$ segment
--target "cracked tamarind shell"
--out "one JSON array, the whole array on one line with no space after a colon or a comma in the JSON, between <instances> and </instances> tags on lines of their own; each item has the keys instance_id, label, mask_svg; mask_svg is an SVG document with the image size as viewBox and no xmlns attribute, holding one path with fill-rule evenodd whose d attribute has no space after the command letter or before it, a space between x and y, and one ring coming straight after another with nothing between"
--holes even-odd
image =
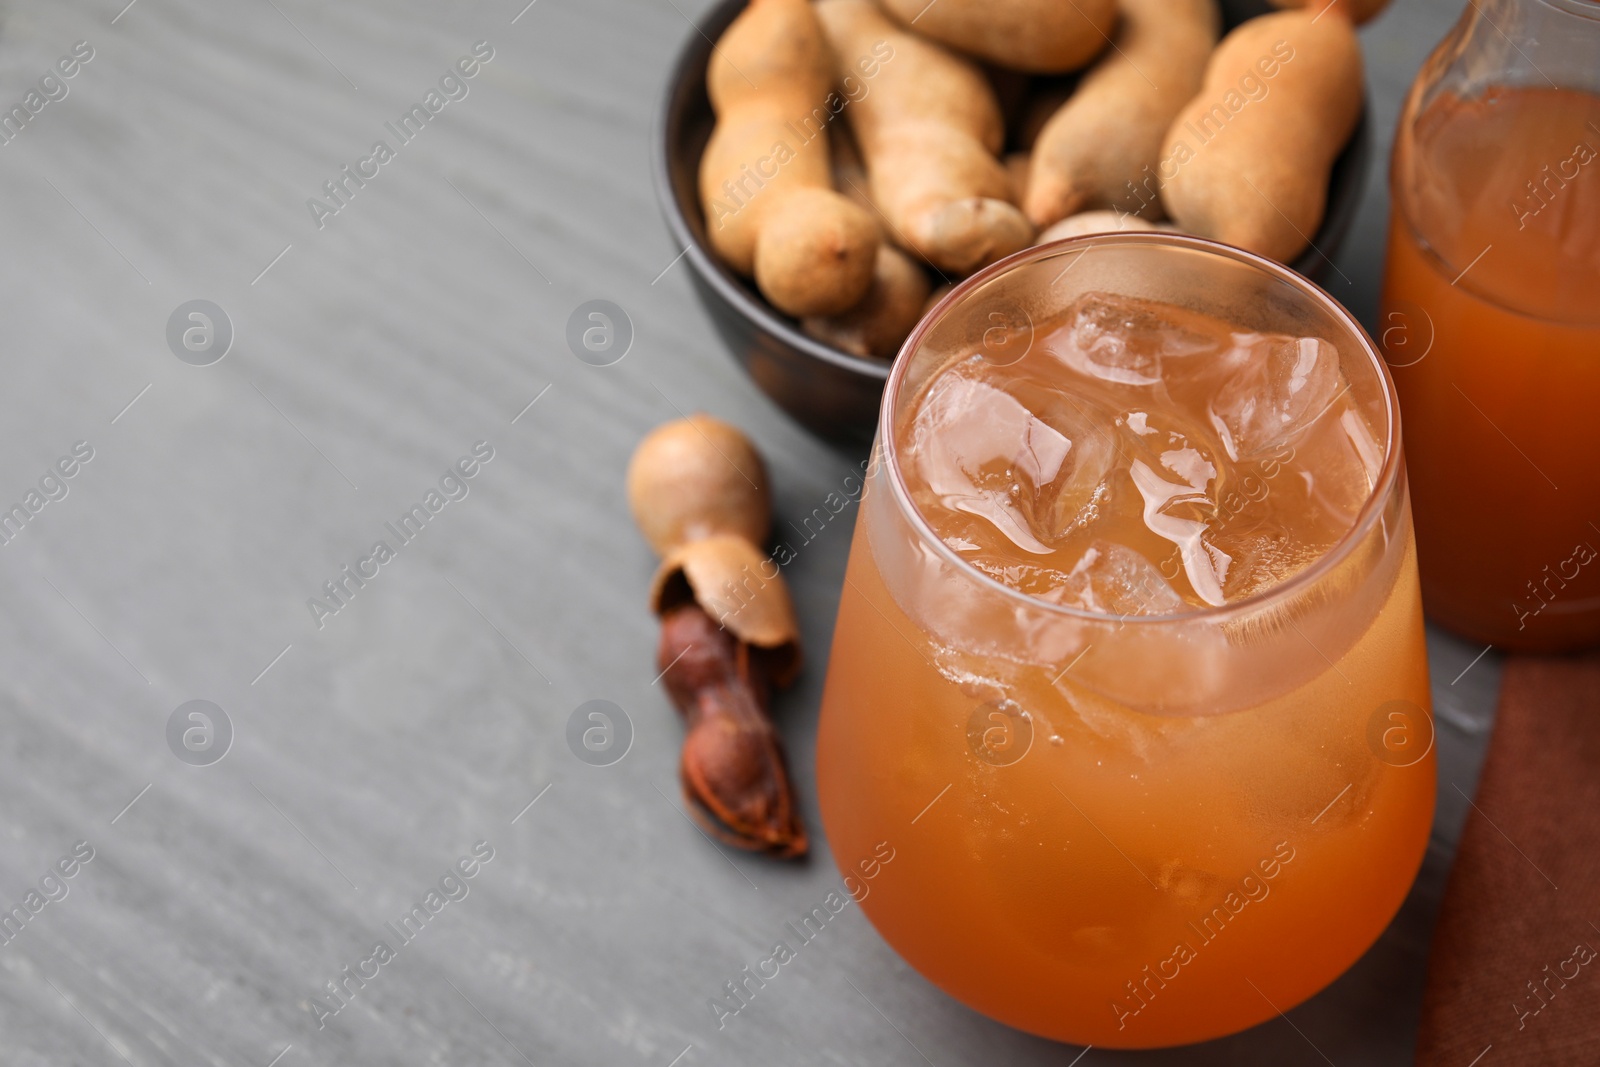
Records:
<instances>
[{"instance_id":1,"label":"cracked tamarind shell","mask_svg":"<svg viewBox=\"0 0 1600 1067\"><path fill-rule=\"evenodd\" d=\"M765 465L751 443L738 428L701 413L658 426L639 443L630 461L626 478L629 503L636 524L659 556L665 556L684 542L720 534L737 535L753 545L764 543L770 530L770 497Z\"/></svg>"},{"instance_id":2,"label":"cracked tamarind shell","mask_svg":"<svg viewBox=\"0 0 1600 1067\"><path fill-rule=\"evenodd\" d=\"M650 594L651 610L659 616L690 599L743 643L762 653L772 682L781 687L795 679L801 664L800 635L789 592L777 565L751 542L739 536L722 534L679 544L665 555L653 579Z\"/></svg>"}]
</instances>

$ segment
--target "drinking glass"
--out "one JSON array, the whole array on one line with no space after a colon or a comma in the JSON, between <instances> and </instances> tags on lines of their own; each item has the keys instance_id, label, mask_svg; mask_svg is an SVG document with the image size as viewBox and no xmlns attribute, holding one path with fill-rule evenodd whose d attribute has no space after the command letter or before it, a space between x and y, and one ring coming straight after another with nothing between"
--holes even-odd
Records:
<instances>
[{"instance_id":1,"label":"drinking glass","mask_svg":"<svg viewBox=\"0 0 1600 1067\"><path fill-rule=\"evenodd\" d=\"M1382 361L1358 324L1323 291L1282 266L1210 241L1168 234L1122 233L1087 237L1021 252L960 284L908 339L888 382L839 609L821 716L818 750L819 799L833 857L872 924L911 965L955 999L999 1021L1044 1037L1105 1047L1157 1047L1211 1039L1266 1020L1319 992L1361 955L1394 916L1418 870L1430 832L1435 792L1433 737L1419 589L1395 394ZM978 353L1001 369L1040 357L1036 341L1075 299L1092 292L1142 298L1213 315L1244 329L1323 339L1336 346L1346 390L1377 445L1371 491L1343 538L1299 573L1247 599L1159 615L1105 615L1032 598L975 569L938 536L913 503L902 436L924 386L954 362Z\"/></svg>"}]
</instances>

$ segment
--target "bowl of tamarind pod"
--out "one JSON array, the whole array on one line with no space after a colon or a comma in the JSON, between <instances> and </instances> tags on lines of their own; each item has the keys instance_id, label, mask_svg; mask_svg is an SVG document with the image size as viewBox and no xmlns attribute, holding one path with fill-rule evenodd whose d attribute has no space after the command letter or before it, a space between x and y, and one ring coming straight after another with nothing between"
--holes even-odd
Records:
<instances>
[{"instance_id":1,"label":"bowl of tamarind pod","mask_svg":"<svg viewBox=\"0 0 1600 1067\"><path fill-rule=\"evenodd\" d=\"M1350 226L1371 161L1371 140L1356 25L1381 12L1383 0L982 0L722 0L704 14L671 69L655 130L654 163L657 198L697 290L724 341L759 387L800 424L828 439L857 445L870 441L891 362L914 325L960 279L1036 244L1103 230L1168 228L1217 240L1278 260L1316 281L1338 275L1331 261Z\"/></svg>"}]
</instances>

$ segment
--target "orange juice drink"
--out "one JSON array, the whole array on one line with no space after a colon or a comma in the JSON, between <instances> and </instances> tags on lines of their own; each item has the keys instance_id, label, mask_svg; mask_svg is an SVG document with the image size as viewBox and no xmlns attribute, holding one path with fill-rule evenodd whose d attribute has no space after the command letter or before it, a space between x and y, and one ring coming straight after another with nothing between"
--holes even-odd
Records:
<instances>
[{"instance_id":1,"label":"orange juice drink","mask_svg":"<svg viewBox=\"0 0 1600 1067\"><path fill-rule=\"evenodd\" d=\"M861 905L884 938L926 977L969 1007L1036 1035L1105 1047L1156 1047L1216 1038L1273 1017L1322 989L1368 948L1397 911L1419 867L1432 821L1435 781L1419 589L1393 389L1367 337L1331 299L1282 267L1198 239L1119 233L1030 250L963 283L911 338L891 377L837 621L819 733L819 790L829 843L843 869L887 841L897 857Z\"/></svg>"},{"instance_id":2,"label":"orange juice drink","mask_svg":"<svg viewBox=\"0 0 1600 1067\"><path fill-rule=\"evenodd\" d=\"M1407 449L1414 478L1422 582L1429 614L1463 635L1510 649L1561 650L1600 644L1600 466L1577 441L1600 405L1600 94L1544 87L1491 89L1471 98L1442 92L1399 133L1394 160L1394 196L1380 333L1408 422Z\"/></svg>"}]
</instances>

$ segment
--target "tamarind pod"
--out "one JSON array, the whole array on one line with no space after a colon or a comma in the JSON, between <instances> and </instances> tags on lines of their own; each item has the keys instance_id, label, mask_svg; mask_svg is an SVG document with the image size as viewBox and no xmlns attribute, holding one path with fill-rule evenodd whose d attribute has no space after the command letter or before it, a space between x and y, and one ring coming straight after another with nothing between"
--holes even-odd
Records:
<instances>
[{"instance_id":1,"label":"tamarind pod","mask_svg":"<svg viewBox=\"0 0 1600 1067\"><path fill-rule=\"evenodd\" d=\"M874 141L882 127L920 119L934 120L976 139L988 154L998 153L1004 140L1004 122L994 87L977 64L901 27L886 17L872 0L820 0L814 6L827 44L831 47L835 82L841 84L846 76L859 80L865 90L843 110L871 169Z\"/></svg>"},{"instance_id":2,"label":"tamarind pod","mask_svg":"<svg viewBox=\"0 0 1600 1067\"><path fill-rule=\"evenodd\" d=\"M1164 138L1176 115L1198 92L1221 25L1216 0L1117 0L1120 13L1114 49L1104 54L1084 76L1076 90L1045 123L1035 142L1024 210L1032 224L1043 227L1086 209L1115 207L1138 212L1141 206L1133 185L1158 168Z\"/></svg>"},{"instance_id":3,"label":"tamarind pod","mask_svg":"<svg viewBox=\"0 0 1600 1067\"><path fill-rule=\"evenodd\" d=\"M1356 126L1362 106L1362 57L1355 33L1347 19L1293 10L1261 16L1243 23L1224 38L1210 59L1200 93L1178 113L1163 142L1160 197L1169 215L1181 229L1285 262L1306 248L1322 219L1332 164Z\"/></svg>"},{"instance_id":4,"label":"tamarind pod","mask_svg":"<svg viewBox=\"0 0 1600 1067\"><path fill-rule=\"evenodd\" d=\"M795 316L838 313L859 302L871 283L879 239L870 215L832 190L826 125L831 118L832 59L812 6L805 0L754 0L721 37L708 65L707 86L717 121L700 163L699 188L709 244L733 270L754 278L760 291L780 310Z\"/></svg>"},{"instance_id":5,"label":"tamarind pod","mask_svg":"<svg viewBox=\"0 0 1600 1067\"><path fill-rule=\"evenodd\" d=\"M891 223L890 233L941 270L962 276L1029 245L1034 230L1012 201L1013 189L1008 169L971 139L951 135L945 126L920 120L884 130L876 140L876 154L866 148L873 196Z\"/></svg>"},{"instance_id":6,"label":"tamarind pod","mask_svg":"<svg viewBox=\"0 0 1600 1067\"><path fill-rule=\"evenodd\" d=\"M1113 0L935 0L883 0L884 5L901 23L949 47L1011 69L1035 73L1057 73L1080 68L1106 47L1117 17Z\"/></svg>"},{"instance_id":7,"label":"tamarind pod","mask_svg":"<svg viewBox=\"0 0 1600 1067\"><path fill-rule=\"evenodd\" d=\"M1028 245L1033 228L1013 204L1010 177L995 155L1003 140L1003 123L992 85L975 64L898 27L868 0L824 0L815 7L834 54L836 79L861 77L870 66L874 74L845 111L869 171L872 199L884 215L888 237L941 270L963 275Z\"/></svg>"},{"instance_id":8,"label":"tamarind pod","mask_svg":"<svg viewBox=\"0 0 1600 1067\"><path fill-rule=\"evenodd\" d=\"M921 316L931 286L923 268L898 248L887 244L880 246L874 281L862 303L839 316L802 319L801 326L807 334L845 352L864 357L892 358Z\"/></svg>"},{"instance_id":9,"label":"tamarind pod","mask_svg":"<svg viewBox=\"0 0 1600 1067\"><path fill-rule=\"evenodd\" d=\"M680 603L692 600L743 643L760 650L768 667L767 678L781 686L788 685L798 674L801 662L799 632L787 586L779 569L757 546L737 535L719 534L680 544L663 557L651 584L650 603L653 612L661 617Z\"/></svg>"},{"instance_id":10,"label":"tamarind pod","mask_svg":"<svg viewBox=\"0 0 1600 1067\"><path fill-rule=\"evenodd\" d=\"M836 314L858 303L870 288L881 236L870 215L831 188L808 188L795 191L768 217L758 237L753 271L759 290L779 309L795 317Z\"/></svg>"},{"instance_id":11,"label":"tamarind pod","mask_svg":"<svg viewBox=\"0 0 1600 1067\"><path fill-rule=\"evenodd\" d=\"M639 443L630 459L626 475L627 498L636 523L657 554L663 557L685 542L721 534L737 535L752 544L764 543L770 530L770 495L765 464L749 440L738 428L700 412L658 426Z\"/></svg>"},{"instance_id":12,"label":"tamarind pod","mask_svg":"<svg viewBox=\"0 0 1600 1067\"><path fill-rule=\"evenodd\" d=\"M1105 210L1094 210L1071 215L1042 230L1037 236L1035 244L1041 245L1073 237L1096 233L1135 232L1147 232L1162 229L1171 231L1175 229L1165 224L1155 224L1137 215Z\"/></svg>"}]
</instances>

